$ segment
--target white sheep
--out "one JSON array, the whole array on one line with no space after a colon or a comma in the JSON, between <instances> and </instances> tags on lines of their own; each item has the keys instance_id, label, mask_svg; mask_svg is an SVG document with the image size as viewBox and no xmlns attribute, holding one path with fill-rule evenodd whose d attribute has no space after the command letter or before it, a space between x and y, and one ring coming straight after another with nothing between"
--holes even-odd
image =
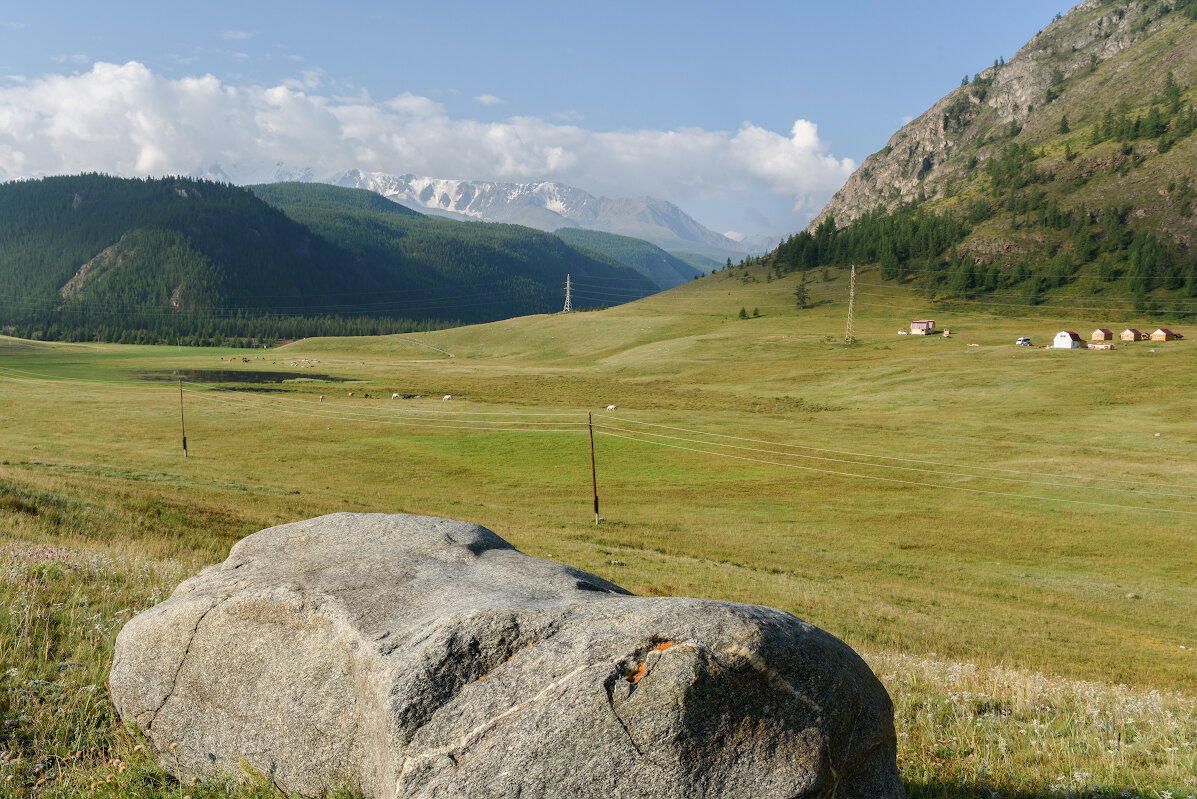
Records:
<instances>
[{"instance_id":1,"label":"white sheep","mask_svg":"<svg viewBox=\"0 0 1197 799\"><path fill-rule=\"evenodd\" d=\"M391 397L392 401L400 398L400 394L398 393L393 393Z\"/></svg>"},{"instance_id":2,"label":"white sheep","mask_svg":"<svg viewBox=\"0 0 1197 799\"><path fill-rule=\"evenodd\" d=\"M447 394L443 396L443 401L448 401L452 400L452 395L448 394Z\"/></svg>"},{"instance_id":3,"label":"white sheep","mask_svg":"<svg viewBox=\"0 0 1197 799\"><path fill-rule=\"evenodd\" d=\"M617 406L613 404L606 407L606 411L610 412L615 411L617 410Z\"/></svg>"}]
</instances>

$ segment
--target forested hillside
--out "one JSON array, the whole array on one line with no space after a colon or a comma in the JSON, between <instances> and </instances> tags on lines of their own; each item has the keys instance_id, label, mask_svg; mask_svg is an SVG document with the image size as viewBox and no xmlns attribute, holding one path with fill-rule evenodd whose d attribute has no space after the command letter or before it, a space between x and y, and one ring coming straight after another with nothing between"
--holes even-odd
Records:
<instances>
[{"instance_id":1,"label":"forested hillside","mask_svg":"<svg viewBox=\"0 0 1197 799\"><path fill-rule=\"evenodd\" d=\"M404 307L472 322L562 310L566 274L576 282L597 288L591 301L574 302L576 307L614 305L656 292L659 286L636 270L602 253L572 247L556 235L517 225L449 220L418 214L367 190L306 183L282 183L249 187L259 197L283 210L287 215L366 262L386 265L399 276L408 294Z\"/></svg>"},{"instance_id":2,"label":"forested hillside","mask_svg":"<svg viewBox=\"0 0 1197 799\"><path fill-rule=\"evenodd\" d=\"M1197 223L1192 214L1197 191L1197 3L1190 0L1087 1L1053 21L1009 61L1000 56L894 135L885 149L869 157L807 230L784 243L775 254L780 269L804 268L813 263L880 263L884 278L918 281L932 296L973 297L1000 291L1013 304L1038 304L1052 297L1097 305L1115 303L1177 315L1197 311L1197 261L1192 245Z\"/></svg>"},{"instance_id":3,"label":"forested hillside","mask_svg":"<svg viewBox=\"0 0 1197 799\"><path fill-rule=\"evenodd\" d=\"M190 341L243 343L301 336L395 332L558 310L566 272L574 271L625 281L629 297L643 296L656 289L633 271L586 256L552 236L505 226L442 223L421 216L375 195L323 186L275 190L279 201L289 201L290 215L258 198L252 191L225 184L181 178L123 179L91 174L0 184L0 330L20 336L50 339L94 339L133 342Z\"/></svg>"},{"instance_id":4,"label":"forested hillside","mask_svg":"<svg viewBox=\"0 0 1197 799\"><path fill-rule=\"evenodd\" d=\"M632 268L651 280L662 289L668 289L686 282L703 272L650 242L640 239L598 231L575 228L563 228L556 231L556 235L574 247L601 254Z\"/></svg>"}]
</instances>

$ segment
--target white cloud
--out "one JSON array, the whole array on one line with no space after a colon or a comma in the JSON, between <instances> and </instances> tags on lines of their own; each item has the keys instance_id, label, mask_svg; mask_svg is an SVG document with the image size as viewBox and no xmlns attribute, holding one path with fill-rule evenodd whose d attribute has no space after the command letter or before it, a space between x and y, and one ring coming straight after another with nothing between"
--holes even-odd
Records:
<instances>
[{"instance_id":1,"label":"white cloud","mask_svg":"<svg viewBox=\"0 0 1197 799\"><path fill-rule=\"evenodd\" d=\"M401 114L420 117L444 117L446 112L443 105L425 97L405 92L384 103L385 107Z\"/></svg>"},{"instance_id":2,"label":"white cloud","mask_svg":"<svg viewBox=\"0 0 1197 799\"><path fill-rule=\"evenodd\" d=\"M68 54L61 54L52 56L52 60L58 63L62 63L85 64L89 63L91 59L85 53L72 53Z\"/></svg>"},{"instance_id":3,"label":"white cloud","mask_svg":"<svg viewBox=\"0 0 1197 799\"><path fill-rule=\"evenodd\" d=\"M5 28L17 30L22 30L27 27L25 23L13 21L0 21L0 28Z\"/></svg>"},{"instance_id":4,"label":"white cloud","mask_svg":"<svg viewBox=\"0 0 1197 799\"><path fill-rule=\"evenodd\" d=\"M225 30L220 33L220 38L224 40L233 41L241 41L248 40L253 38L253 34L249 32L241 30Z\"/></svg>"},{"instance_id":5,"label":"white cloud","mask_svg":"<svg viewBox=\"0 0 1197 799\"><path fill-rule=\"evenodd\" d=\"M505 101L501 98L495 95L487 93L488 94L482 94L474 97L475 101L482 104L489 105L505 104Z\"/></svg>"},{"instance_id":6,"label":"white cloud","mask_svg":"<svg viewBox=\"0 0 1197 799\"><path fill-rule=\"evenodd\" d=\"M535 117L513 117L496 123L452 118L443 104L408 92L382 102L365 95L343 96L328 93L317 70L276 86L234 85L209 75L171 80L133 61L122 65L99 63L83 74L46 76L0 87L0 180L85 171L130 175L201 173L218 163L239 181L270 180L278 163L327 175L351 168L442 177L511 180L558 180L608 197L652 195L689 207L782 205L777 215L785 230L797 229L842 184L856 164L832 156L813 123L798 119L787 136L747 123L734 132L699 129L596 131ZM707 219L728 228L752 221Z\"/></svg>"},{"instance_id":7,"label":"white cloud","mask_svg":"<svg viewBox=\"0 0 1197 799\"><path fill-rule=\"evenodd\" d=\"M742 242L747 237L743 233L733 230L728 230L723 235L727 238L737 242Z\"/></svg>"},{"instance_id":8,"label":"white cloud","mask_svg":"<svg viewBox=\"0 0 1197 799\"><path fill-rule=\"evenodd\" d=\"M325 73L320 69L313 68L302 70L300 78L292 78L283 81L283 85L289 88L299 91L312 91L322 87Z\"/></svg>"}]
</instances>

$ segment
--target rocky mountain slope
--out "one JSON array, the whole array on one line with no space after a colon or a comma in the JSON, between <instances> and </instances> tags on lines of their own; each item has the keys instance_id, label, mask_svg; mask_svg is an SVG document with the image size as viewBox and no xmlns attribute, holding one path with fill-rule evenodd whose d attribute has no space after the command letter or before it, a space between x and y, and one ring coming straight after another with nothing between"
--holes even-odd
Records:
<instances>
[{"instance_id":1,"label":"rocky mountain slope","mask_svg":"<svg viewBox=\"0 0 1197 799\"><path fill-rule=\"evenodd\" d=\"M1197 5L1188 0L1086 0L1044 28L1013 57L980 71L893 135L885 148L869 157L807 229L812 232L830 216L840 228L878 206L891 211L905 202L966 217L978 201L1004 202L989 219L980 210L972 214L975 230L965 245L987 259L1004 253L1035 253L1035 241L1015 219L1019 204L998 196L995 177L1019 160L1022 177L1066 210L1130 204L1130 224L1151 228L1184 245L1196 230L1191 213L1192 196L1183 188L1196 178L1197 144L1190 135L1197 71Z\"/></svg>"}]
</instances>

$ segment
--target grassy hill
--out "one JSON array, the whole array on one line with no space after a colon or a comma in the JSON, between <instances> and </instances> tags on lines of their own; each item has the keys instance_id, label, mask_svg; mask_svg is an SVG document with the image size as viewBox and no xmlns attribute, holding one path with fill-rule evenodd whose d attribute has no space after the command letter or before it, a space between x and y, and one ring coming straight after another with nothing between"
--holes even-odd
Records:
<instances>
[{"instance_id":1,"label":"grassy hill","mask_svg":"<svg viewBox=\"0 0 1197 799\"><path fill-rule=\"evenodd\" d=\"M137 342L274 339L314 335L394 332L553 310L560 306L567 272L612 287L607 305L652 293L657 287L629 267L573 249L554 236L514 226L456 223L426 218L368 192L312 184L258 188L277 208L242 187L181 178L141 180L82 174L0 184L0 330L32 338Z\"/></svg>"},{"instance_id":2,"label":"grassy hill","mask_svg":"<svg viewBox=\"0 0 1197 799\"><path fill-rule=\"evenodd\" d=\"M712 258L699 254L680 251L675 251L670 254L688 264L700 274L706 274L725 266L725 261L717 261Z\"/></svg>"},{"instance_id":3,"label":"grassy hill","mask_svg":"<svg viewBox=\"0 0 1197 799\"><path fill-rule=\"evenodd\" d=\"M1087 1L1051 23L1008 61L1001 59L971 77L895 135L883 150L869 157L802 236L813 239L822 228L858 227L853 235L868 242L845 253L826 246L810 259L806 240L782 248L783 261L886 263L886 277L918 278L928 294L968 297L1013 293L1031 304L1050 296L1187 315L1197 309L1197 253L1191 245L1197 226L1193 213L1197 189L1197 11L1192 3ZM949 216L961 230L927 243L910 234L920 215Z\"/></svg>"}]
</instances>

